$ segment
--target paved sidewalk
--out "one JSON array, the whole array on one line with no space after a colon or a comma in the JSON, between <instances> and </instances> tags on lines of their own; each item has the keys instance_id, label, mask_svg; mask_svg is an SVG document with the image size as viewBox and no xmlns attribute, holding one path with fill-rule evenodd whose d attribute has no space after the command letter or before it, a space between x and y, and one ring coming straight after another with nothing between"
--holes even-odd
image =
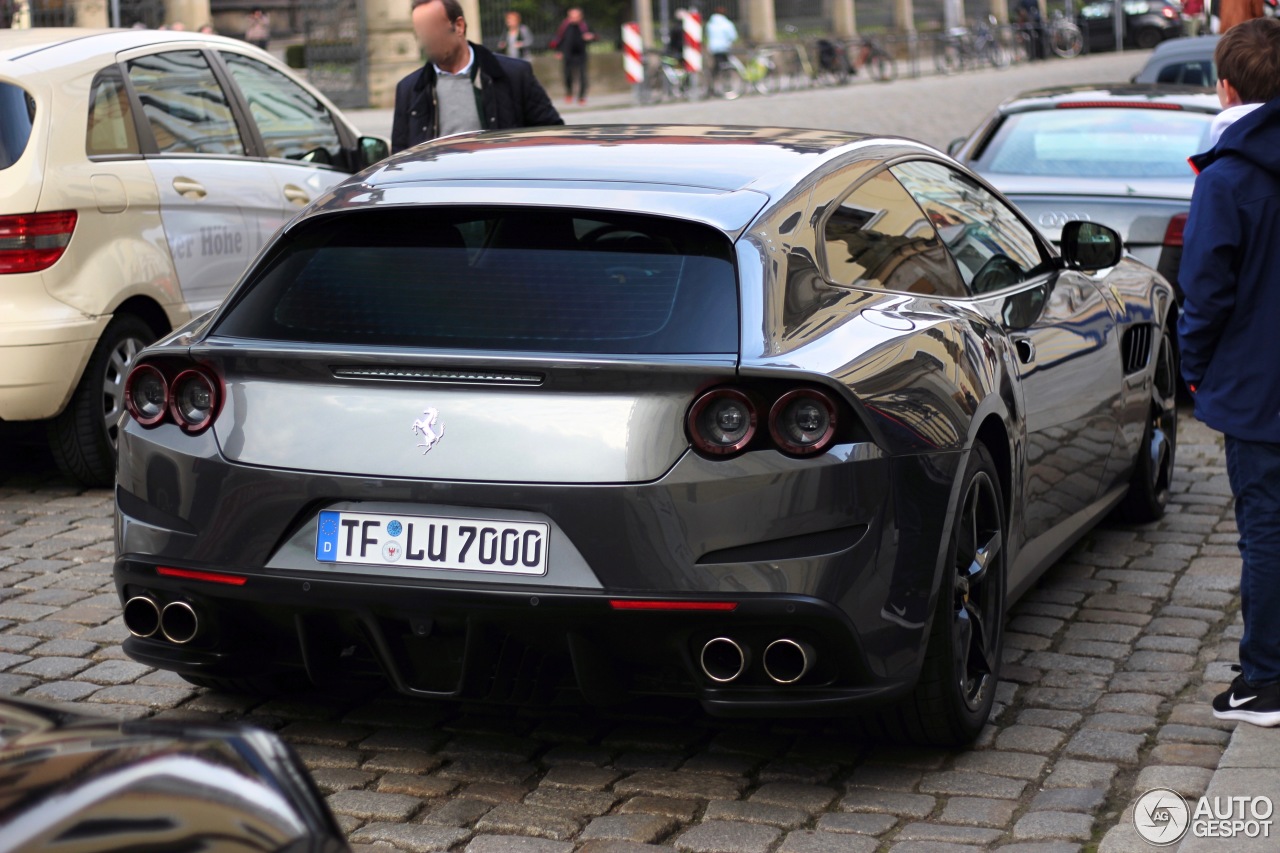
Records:
<instances>
[{"instance_id":1,"label":"paved sidewalk","mask_svg":"<svg viewBox=\"0 0 1280 853\"><path fill-rule=\"evenodd\" d=\"M1239 722L1205 794L1212 802L1215 798L1220 802L1232 797L1252 798L1259 796L1269 797L1273 805L1280 806L1280 729L1262 728ZM1269 837L1220 839L1210 838L1185 838L1178 849L1180 853L1218 853L1228 848L1234 853L1273 853L1280 848L1280 812L1272 816L1272 825Z\"/></svg>"}]
</instances>

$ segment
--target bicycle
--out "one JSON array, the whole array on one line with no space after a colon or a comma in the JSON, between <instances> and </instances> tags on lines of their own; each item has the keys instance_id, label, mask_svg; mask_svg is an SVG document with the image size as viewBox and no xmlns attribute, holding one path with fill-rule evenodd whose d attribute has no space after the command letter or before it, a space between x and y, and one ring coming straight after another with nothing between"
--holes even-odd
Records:
<instances>
[{"instance_id":1,"label":"bicycle","mask_svg":"<svg viewBox=\"0 0 1280 853\"><path fill-rule=\"evenodd\" d=\"M1078 26L1073 22L1067 19L1061 10L1055 10L1051 18L1049 29L1050 46L1056 55L1063 58L1073 58L1079 55L1083 51L1084 43L1082 34Z\"/></svg>"},{"instance_id":2,"label":"bicycle","mask_svg":"<svg viewBox=\"0 0 1280 853\"><path fill-rule=\"evenodd\" d=\"M1010 64L1017 65L1028 62L1034 57L1034 32L1028 24L1011 24L1001 28L999 36L1010 58Z\"/></svg>"},{"instance_id":3,"label":"bicycle","mask_svg":"<svg viewBox=\"0 0 1280 853\"><path fill-rule=\"evenodd\" d=\"M767 94L777 85L776 64L774 60L775 51L768 49L761 49L745 61L735 54L726 54L723 61L718 63L711 80L711 89L712 93L727 100L733 100L750 91L755 91L760 94Z\"/></svg>"},{"instance_id":4,"label":"bicycle","mask_svg":"<svg viewBox=\"0 0 1280 853\"><path fill-rule=\"evenodd\" d=\"M1009 53L996 34L999 29L999 24L994 15L988 15L986 20L977 25L972 39L972 49L974 57L979 61L984 61L995 68L1005 68L1012 62Z\"/></svg>"},{"instance_id":5,"label":"bicycle","mask_svg":"<svg viewBox=\"0 0 1280 853\"><path fill-rule=\"evenodd\" d=\"M935 66L939 73L948 75L967 68L979 67L985 63L997 68L1006 67L1010 61L1008 54L994 33L995 19L990 15L988 21L976 26L974 30L964 27L958 27L948 30L935 44Z\"/></svg>"},{"instance_id":6,"label":"bicycle","mask_svg":"<svg viewBox=\"0 0 1280 853\"><path fill-rule=\"evenodd\" d=\"M842 43L830 39L822 38L814 41L813 48L816 59L815 70L815 78L818 83L825 86L847 84L854 72L850 62L847 49Z\"/></svg>"},{"instance_id":7,"label":"bicycle","mask_svg":"<svg viewBox=\"0 0 1280 853\"><path fill-rule=\"evenodd\" d=\"M693 75L686 69L682 60L655 49L650 49L645 52L645 74L641 90L641 99L643 103L657 103L665 100L690 98L693 90Z\"/></svg>"},{"instance_id":8,"label":"bicycle","mask_svg":"<svg viewBox=\"0 0 1280 853\"><path fill-rule=\"evenodd\" d=\"M856 75L865 68L871 79L877 82L888 82L898 77L898 69L896 59L881 43L871 36L861 36L857 45L849 48L854 57L851 64L852 73Z\"/></svg>"}]
</instances>

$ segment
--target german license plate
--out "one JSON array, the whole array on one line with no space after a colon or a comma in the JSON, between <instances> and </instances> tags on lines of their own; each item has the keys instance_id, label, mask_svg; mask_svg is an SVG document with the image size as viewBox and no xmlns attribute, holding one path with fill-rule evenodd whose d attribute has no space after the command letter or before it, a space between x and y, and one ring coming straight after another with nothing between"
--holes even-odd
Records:
<instances>
[{"instance_id":1,"label":"german license plate","mask_svg":"<svg viewBox=\"0 0 1280 853\"><path fill-rule=\"evenodd\" d=\"M319 515L316 558L320 562L357 564L396 567L542 575L546 573L549 525L543 523L432 516L428 517L354 512L322 511Z\"/></svg>"}]
</instances>

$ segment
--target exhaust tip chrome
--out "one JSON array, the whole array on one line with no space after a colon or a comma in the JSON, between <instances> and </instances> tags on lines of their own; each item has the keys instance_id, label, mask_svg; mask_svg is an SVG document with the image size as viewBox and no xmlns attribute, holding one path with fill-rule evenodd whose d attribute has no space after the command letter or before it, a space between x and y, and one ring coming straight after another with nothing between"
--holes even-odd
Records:
<instances>
[{"instance_id":1,"label":"exhaust tip chrome","mask_svg":"<svg viewBox=\"0 0 1280 853\"><path fill-rule=\"evenodd\" d=\"M126 626L132 635L141 638L147 638L156 634L160 627L161 619L161 613L156 601L146 596L135 596L126 601L123 608L123 618Z\"/></svg>"},{"instance_id":2,"label":"exhaust tip chrome","mask_svg":"<svg viewBox=\"0 0 1280 853\"><path fill-rule=\"evenodd\" d=\"M718 637L710 640L701 648L700 665L703 672L709 679L717 683L729 683L741 676L747 668L747 655L743 648L735 641L726 637Z\"/></svg>"},{"instance_id":3,"label":"exhaust tip chrome","mask_svg":"<svg viewBox=\"0 0 1280 853\"><path fill-rule=\"evenodd\" d=\"M765 649L762 660L763 666L770 679L779 684L792 684L798 681L808 673L816 660L816 651L807 643L787 638L772 641Z\"/></svg>"},{"instance_id":4,"label":"exhaust tip chrome","mask_svg":"<svg viewBox=\"0 0 1280 853\"><path fill-rule=\"evenodd\" d=\"M164 637L175 644L185 644L191 641L196 636L199 626L199 621L195 611L188 603L181 601L175 601L165 605L160 614L160 628Z\"/></svg>"}]
</instances>

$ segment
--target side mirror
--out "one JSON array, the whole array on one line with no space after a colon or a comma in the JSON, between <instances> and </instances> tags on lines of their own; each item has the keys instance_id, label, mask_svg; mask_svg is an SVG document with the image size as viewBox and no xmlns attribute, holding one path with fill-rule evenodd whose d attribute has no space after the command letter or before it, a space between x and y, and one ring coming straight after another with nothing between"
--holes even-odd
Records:
<instances>
[{"instance_id":1,"label":"side mirror","mask_svg":"<svg viewBox=\"0 0 1280 853\"><path fill-rule=\"evenodd\" d=\"M1123 252L1123 245L1119 234L1109 227L1093 222L1070 221L1063 226L1060 243L1062 255L1068 269L1092 271L1112 267L1120 262Z\"/></svg>"},{"instance_id":2,"label":"side mirror","mask_svg":"<svg viewBox=\"0 0 1280 853\"><path fill-rule=\"evenodd\" d=\"M390 146L388 141L380 137L362 136L357 140L358 158L358 170L366 168L390 156Z\"/></svg>"},{"instance_id":3,"label":"side mirror","mask_svg":"<svg viewBox=\"0 0 1280 853\"><path fill-rule=\"evenodd\" d=\"M958 151L962 148L967 139L964 137L960 137L952 140L948 145L946 151L949 156L955 156Z\"/></svg>"}]
</instances>

